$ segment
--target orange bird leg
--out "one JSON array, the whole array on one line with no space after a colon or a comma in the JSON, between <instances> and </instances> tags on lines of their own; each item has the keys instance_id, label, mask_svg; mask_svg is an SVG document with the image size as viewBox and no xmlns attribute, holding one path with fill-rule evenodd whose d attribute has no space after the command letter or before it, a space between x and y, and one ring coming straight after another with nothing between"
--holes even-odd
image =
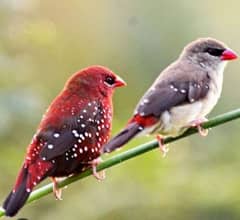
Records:
<instances>
[{"instance_id":1,"label":"orange bird leg","mask_svg":"<svg viewBox=\"0 0 240 220\"><path fill-rule=\"evenodd\" d=\"M166 147L161 136L159 135L157 135L156 138L158 142L160 151L162 152L163 156L164 157L165 157L167 153L169 150L170 149Z\"/></svg>"},{"instance_id":2,"label":"orange bird leg","mask_svg":"<svg viewBox=\"0 0 240 220\"><path fill-rule=\"evenodd\" d=\"M99 172L97 172L97 167L102 161L103 160L99 157L90 162L88 163L92 166L93 176L99 181L101 181L105 179L106 175L105 176L105 172L104 170Z\"/></svg>"},{"instance_id":3,"label":"orange bird leg","mask_svg":"<svg viewBox=\"0 0 240 220\"><path fill-rule=\"evenodd\" d=\"M207 122L205 121L209 121L205 118L201 119L197 119L191 122L190 126L192 127L196 127L198 131L198 132L202 137L206 137L208 134L208 129L204 129L202 126L202 123Z\"/></svg>"},{"instance_id":4,"label":"orange bird leg","mask_svg":"<svg viewBox=\"0 0 240 220\"><path fill-rule=\"evenodd\" d=\"M62 189L58 188L58 185L57 178L51 177L51 178L53 185L53 192L56 199L57 200L62 200L62 196L61 198L62 193Z\"/></svg>"}]
</instances>

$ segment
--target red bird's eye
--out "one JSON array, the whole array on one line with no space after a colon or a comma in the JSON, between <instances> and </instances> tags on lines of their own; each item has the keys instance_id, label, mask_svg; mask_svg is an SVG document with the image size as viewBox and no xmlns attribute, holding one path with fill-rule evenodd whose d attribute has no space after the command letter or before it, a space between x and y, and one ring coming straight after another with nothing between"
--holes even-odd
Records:
<instances>
[{"instance_id":1,"label":"red bird's eye","mask_svg":"<svg viewBox=\"0 0 240 220\"><path fill-rule=\"evenodd\" d=\"M108 85L112 86L115 82L115 79L113 77L107 76L109 77L106 77L105 81Z\"/></svg>"}]
</instances>

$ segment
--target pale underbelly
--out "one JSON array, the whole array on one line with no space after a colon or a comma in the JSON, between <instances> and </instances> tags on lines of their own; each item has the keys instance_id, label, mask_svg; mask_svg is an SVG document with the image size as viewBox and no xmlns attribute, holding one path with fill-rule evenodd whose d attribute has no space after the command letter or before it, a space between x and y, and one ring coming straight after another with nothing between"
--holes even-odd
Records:
<instances>
[{"instance_id":1,"label":"pale underbelly","mask_svg":"<svg viewBox=\"0 0 240 220\"><path fill-rule=\"evenodd\" d=\"M217 98L213 96L214 97L208 97L208 98L201 101L172 108L170 111L166 111L161 115L160 122L156 125L148 129L148 133L160 134L164 136L176 136L180 134L186 130L191 124L193 121L198 120L204 119L207 114L212 110L215 105L217 101Z\"/></svg>"}]
</instances>

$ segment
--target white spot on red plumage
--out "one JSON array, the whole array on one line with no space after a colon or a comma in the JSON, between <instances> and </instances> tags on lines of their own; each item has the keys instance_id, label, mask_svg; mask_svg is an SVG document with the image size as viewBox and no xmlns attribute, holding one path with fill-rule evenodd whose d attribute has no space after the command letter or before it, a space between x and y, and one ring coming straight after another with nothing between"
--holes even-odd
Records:
<instances>
[{"instance_id":1,"label":"white spot on red plumage","mask_svg":"<svg viewBox=\"0 0 240 220\"><path fill-rule=\"evenodd\" d=\"M99 132L96 132L96 136L98 137L99 136Z\"/></svg>"},{"instance_id":2,"label":"white spot on red plumage","mask_svg":"<svg viewBox=\"0 0 240 220\"><path fill-rule=\"evenodd\" d=\"M84 148L85 151L88 151L88 147L86 145Z\"/></svg>"},{"instance_id":3,"label":"white spot on red plumage","mask_svg":"<svg viewBox=\"0 0 240 220\"><path fill-rule=\"evenodd\" d=\"M94 152L95 151L93 147L91 150L93 154Z\"/></svg>"},{"instance_id":4,"label":"white spot on red plumage","mask_svg":"<svg viewBox=\"0 0 240 220\"><path fill-rule=\"evenodd\" d=\"M85 124L81 124L82 129L83 128L87 126Z\"/></svg>"},{"instance_id":5,"label":"white spot on red plumage","mask_svg":"<svg viewBox=\"0 0 240 220\"><path fill-rule=\"evenodd\" d=\"M54 145L52 144L48 144L47 148L48 146L48 149L53 149L54 147Z\"/></svg>"},{"instance_id":6,"label":"white spot on red plumage","mask_svg":"<svg viewBox=\"0 0 240 220\"><path fill-rule=\"evenodd\" d=\"M82 143L82 140L80 139L78 139L78 143Z\"/></svg>"},{"instance_id":7,"label":"white spot on red plumage","mask_svg":"<svg viewBox=\"0 0 240 220\"><path fill-rule=\"evenodd\" d=\"M82 148L79 149L80 154L84 153L83 152Z\"/></svg>"},{"instance_id":8,"label":"white spot on red plumage","mask_svg":"<svg viewBox=\"0 0 240 220\"><path fill-rule=\"evenodd\" d=\"M27 188L26 190L28 193L31 192L30 188Z\"/></svg>"},{"instance_id":9,"label":"white spot on red plumage","mask_svg":"<svg viewBox=\"0 0 240 220\"><path fill-rule=\"evenodd\" d=\"M85 117L82 115L79 116L81 120L82 119Z\"/></svg>"},{"instance_id":10,"label":"white spot on red plumage","mask_svg":"<svg viewBox=\"0 0 240 220\"><path fill-rule=\"evenodd\" d=\"M85 109L84 108L83 113L86 113L88 111Z\"/></svg>"},{"instance_id":11,"label":"white spot on red plumage","mask_svg":"<svg viewBox=\"0 0 240 220\"><path fill-rule=\"evenodd\" d=\"M76 151L76 149L74 148L72 148L72 151Z\"/></svg>"},{"instance_id":12,"label":"white spot on red plumage","mask_svg":"<svg viewBox=\"0 0 240 220\"><path fill-rule=\"evenodd\" d=\"M80 138L83 140L85 140L85 138L83 134L80 134Z\"/></svg>"},{"instance_id":13,"label":"white spot on red plumage","mask_svg":"<svg viewBox=\"0 0 240 220\"><path fill-rule=\"evenodd\" d=\"M88 133L90 139L92 136L92 134L90 133Z\"/></svg>"},{"instance_id":14,"label":"white spot on red plumage","mask_svg":"<svg viewBox=\"0 0 240 220\"><path fill-rule=\"evenodd\" d=\"M79 124L81 120L79 119L77 119L77 121Z\"/></svg>"},{"instance_id":15,"label":"white spot on red plumage","mask_svg":"<svg viewBox=\"0 0 240 220\"><path fill-rule=\"evenodd\" d=\"M89 136L88 132L85 132L84 134L87 138Z\"/></svg>"},{"instance_id":16,"label":"white spot on red plumage","mask_svg":"<svg viewBox=\"0 0 240 220\"><path fill-rule=\"evenodd\" d=\"M89 103L88 102L88 106L91 106L93 104Z\"/></svg>"},{"instance_id":17,"label":"white spot on red plumage","mask_svg":"<svg viewBox=\"0 0 240 220\"><path fill-rule=\"evenodd\" d=\"M43 158L41 159L45 161L46 159L46 157L41 157Z\"/></svg>"},{"instance_id":18,"label":"white spot on red plumage","mask_svg":"<svg viewBox=\"0 0 240 220\"><path fill-rule=\"evenodd\" d=\"M74 157L77 157L78 156L76 152L74 155Z\"/></svg>"},{"instance_id":19,"label":"white spot on red plumage","mask_svg":"<svg viewBox=\"0 0 240 220\"><path fill-rule=\"evenodd\" d=\"M99 143L96 144L98 145L96 146L101 147L101 144Z\"/></svg>"},{"instance_id":20,"label":"white spot on red plumage","mask_svg":"<svg viewBox=\"0 0 240 220\"><path fill-rule=\"evenodd\" d=\"M38 184L35 182L33 182L34 186L36 186Z\"/></svg>"},{"instance_id":21,"label":"white spot on red plumage","mask_svg":"<svg viewBox=\"0 0 240 220\"><path fill-rule=\"evenodd\" d=\"M76 144L74 144L74 148L78 148L78 145Z\"/></svg>"},{"instance_id":22,"label":"white spot on red plumage","mask_svg":"<svg viewBox=\"0 0 240 220\"><path fill-rule=\"evenodd\" d=\"M72 130L72 132L75 137L79 137L79 134L77 130Z\"/></svg>"},{"instance_id":23,"label":"white spot on red plumage","mask_svg":"<svg viewBox=\"0 0 240 220\"><path fill-rule=\"evenodd\" d=\"M100 132L101 128L99 125L97 128Z\"/></svg>"},{"instance_id":24,"label":"white spot on red plumage","mask_svg":"<svg viewBox=\"0 0 240 220\"><path fill-rule=\"evenodd\" d=\"M96 147L95 146L95 151L98 152L98 148Z\"/></svg>"},{"instance_id":25,"label":"white spot on red plumage","mask_svg":"<svg viewBox=\"0 0 240 220\"><path fill-rule=\"evenodd\" d=\"M105 128L105 126L106 125L102 124L102 128Z\"/></svg>"},{"instance_id":26,"label":"white spot on red plumage","mask_svg":"<svg viewBox=\"0 0 240 220\"><path fill-rule=\"evenodd\" d=\"M40 180L42 178L39 176L37 176L37 179Z\"/></svg>"}]
</instances>

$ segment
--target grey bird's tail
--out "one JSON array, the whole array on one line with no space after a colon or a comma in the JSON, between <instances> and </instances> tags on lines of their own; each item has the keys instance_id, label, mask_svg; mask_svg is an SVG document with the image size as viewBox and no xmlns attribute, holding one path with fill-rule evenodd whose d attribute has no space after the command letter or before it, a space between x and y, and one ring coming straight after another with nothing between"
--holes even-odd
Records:
<instances>
[{"instance_id":1,"label":"grey bird's tail","mask_svg":"<svg viewBox=\"0 0 240 220\"><path fill-rule=\"evenodd\" d=\"M5 211L5 215L11 217L15 215L16 215L20 208L24 205L30 194L30 189L27 189L27 184L28 172L26 168L22 168L22 170L21 170L17 180L17 183L14 190L13 189L5 200L3 204L3 208Z\"/></svg>"},{"instance_id":2,"label":"grey bird's tail","mask_svg":"<svg viewBox=\"0 0 240 220\"><path fill-rule=\"evenodd\" d=\"M105 145L104 145L103 149L103 153L109 153L119 148L128 142L140 132L143 130L143 127L139 126L139 124L138 123L133 121L134 122L130 122L125 129L124 129L118 134L114 137Z\"/></svg>"}]
</instances>

